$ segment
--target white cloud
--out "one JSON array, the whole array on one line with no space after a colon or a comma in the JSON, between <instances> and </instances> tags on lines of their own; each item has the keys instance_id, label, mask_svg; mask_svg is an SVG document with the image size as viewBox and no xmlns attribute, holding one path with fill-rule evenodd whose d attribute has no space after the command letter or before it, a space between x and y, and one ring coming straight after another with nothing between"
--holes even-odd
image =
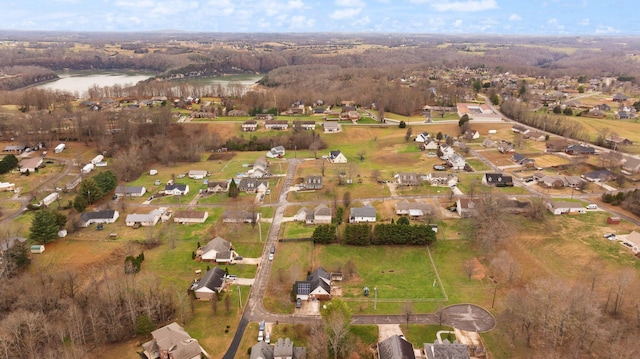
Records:
<instances>
[{"instance_id":1,"label":"white cloud","mask_svg":"<svg viewBox=\"0 0 640 359\"><path fill-rule=\"evenodd\" d=\"M590 23L590 19L588 18L584 18L586 19L581 19L576 22L580 25L584 26L588 26Z\"/></svg>"},{"instance_id":2,"label":"white cloud","mask_svg":"<svg viewBox=\"0 0 640 359\"><path fill-rule=\"evenodd\" d=\"M363 8L350 8L346 9L343 9L335 10L329 17L335 20L340 20L350 18L356 16L361 13L362 9Z\"/></svg>"},{"instance_id":3,"label":"white cloud","mask_svg":"<svg viewBox=\"0 0 640 359\"><path fill-rule=\"evenodd\" d=\"M509 18L509 21L520 21L522 20L521 16L518 16L520 15L513 13L515 14L511 14Z\"/></svg>"},{"instance_id":4,"label":"white cloud","mask_svg":"<svg viewBox=\"0 0 640 359\"><path fill-rule=\"evenodd\" d=\"M361 8L365 6L366 4L361 0L336 0L335 3L337 6L348 7L354 7Z\"/></svg>"},{"instance_id":5,"label":"white cloud","mask_svg":"<svg viewBox=\"0 0 640 359\"><path fill-rule=\"evenodd\" d=\"M452 2L447 1L435 3L432 3L431 6L434 10L441 12L453 11L462 12L473 12L489 10L498 8L498 5L495 0L472 0L468 1L464 1Z\"/></svg>"},{"instance_id":6,"label":"white cloud","mask_svg":"<svg viewBox=\"0 0 640 359\"><path fill-rule=\"evenodd\" d=\"M365 16L358 19L353 23L356 27L360 27L368 25L371 21L369 17L367 16Z\"/></svg>"},{"instance_id":7,"label":"white cloud","mask_svg":"<svg viewBox=\"0 0 640 359\"><path fill-rule=\"evenodd\" d=\"M152 0L142 0L138 1L134 0L119 0L114 3L115 6L129 8L150 8L155 6L156 5L154 1Z\"/></svg>"},{"instance_id":8,"label":"white cloud","mask_svg":"<svg viewBox=\"0 0 640 359\"><path fill-rule=\"evenodd\" d=\"M463 25L463 21L461 19L457 19L457 20L453 22L452 26L457 27L461 27Z\"/></svg>"},{"instance_id":9,"label":"white cloud","mask_svg":"<svg viewBox=\"0 0 640 359\"><path fill-rule=\"evenodd\" d=\"M304 7L304 5L303 1L299 0L289 0L288 3L287 7L290 9L300 9Z\"/></svg>"},{"instance_id":10,"label":"white cloud","mask_svg":"<svg viewBox=\"0 0 640 359\"><path fill-rule=\"evenodd\" d=\"M610 34L617 33L620 31L610 26L604 25L598 25L595 31L596 34Z\"/></svg>"},{"instance_id":11,"label":"white cloud","mask_svg":"<svg viewBox=\"0 0 640 359\"><path fill-rule=\"evenodd\" d=\"M315 19L307 19L305 16L299 15L292 17L290 23L291 28L298 30L302 29L304 30L308 30L313 27L315 23Z\"/></svg>"}]
</instances>

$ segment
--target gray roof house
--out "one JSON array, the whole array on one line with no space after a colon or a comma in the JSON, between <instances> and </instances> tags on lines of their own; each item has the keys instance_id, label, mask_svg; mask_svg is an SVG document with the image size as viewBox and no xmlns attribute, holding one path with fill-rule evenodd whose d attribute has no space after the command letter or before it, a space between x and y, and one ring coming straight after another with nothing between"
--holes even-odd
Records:
<instances>
[{"instance_id":1,"label":"gray roof house","mask_svg":"<svg viewBox=\"0 0 640 359\"><path fill-rule=\"evenodd\" d=\"M485 173L482 178L482 184L489 186L513 186L513 181L512 176L501 174L503 173Z\"/></svg>"},{"instance_id":2,"label":"gray roof house","mask_svg":"<svg viewBox=\"0 0 640 359\"><path fill-rule=\"evenodd\" d=\"M456 341L455 340L452 344L448 339L444 339L441 343L436 341L434 344L424 343L424 351L427 359L470 359L469 348L466 344L461 344Z\"/></svg>"},{"instance_id":3,"label":"gray roof house","mask_svg":"<svg viewBox=\"0 0 640 359\"><path fill-rule=\"evenodd\" d=\"M263 341L259 341L251 347L250 359L274 359L274 347L267 343Z\"/></svg>"},{"instance_id":4,"label":"gray roof house","mask_svg":"<svg viewBox=\"0 0 640 359\"><path fill-rule=\"evenodd\" d=\"M113 223L117 220L119 216L119 212L116 210L103 210L99 211L87 212L81 214L81 224L84 228L92 224L96 223L96 224L100 223L104 224Z\"/></svg>"},{"instance_id":5,"label":"gray roof house","mask_svg":"<svg viewBox=\"0 0 640 359\"><path fill-rule=\"evenodd\" d=\"M312 210L305 207L301 208L294 217L294 220L297 221L304 222L311 225L316 224L331 224L332 216L332 212L331 208L323 204L320 204Z\"/></svg>"},{"instance_id":6,"label":"gray roof house","mask_svg":"<svg viewBox=\"0 0 640 359\"><path fill-rule=\"evenodd\" d=\"M144 355L150 359L168 358L177 359L200 359L201 355L203 351L196 339L192 338L181 326L174 322L164 327L158 329L152 332L153 339L143 344Z\"/></svg>"},{"instance_id":7,"label":"gray roof house","mask_svg":"<svg viewBox=\"0 0 640 359\"><path fill-rule=\"evenodd\" d=\"M230 181L209 181L207 184L207 192L211 193L228 192L230 184Z\"/></svg>"},{"instance_id":8,"label":"gray roof house","mask_svg":"<svg viewBox=\"0 0 640 359\"><path fill-rule=\"evenodd\" d=\"M307 276L307 281L296 281L293 288L296 295L296 299L307 300L311 299L322 300L327 300L331 298L331 287L330 274L324 268L320 267Z\"/></svg>"},{"instance_id":9,"label":"gray roof house","mask_svg":"<svg viewBox=\"0 0 640 359\"><path fill-rule=\"evenodd\" d=\"M395 175L395 176L397 184L401 186L416 186L420 185L420 181L417 174L413 172L401 172Z\"/></svg>"},{"instance_id":10,"label":"gray roof house","mask_svg":"<svg viewBox=\"0 0 640 359\"><path fill-rule=\"evenodd\" d=\"M323 177L318 175L310 175L305 178L305 182L304 183L305 189L309 190L313 190L322 189L323 187Z\"/></svg>"},{"instance_id":11,"label":"gray roof house","mask_svg":"<svg viewBox=\"0 0 640 359\"><path fill-rule=\"evenodd\" d=\"M406 340L397 335L393 335L377 344L378 359L415 359L415 353L412 344Z\"/></svg>"},{"instance_id":12,"label":"gray roof house","mask_svg":"<svg viewBox=\"0 0 640 359\"><path fill-rule=\"evenodd\" d=\"M375 208L369 205L365 205L362 207L351 207L350 210L349 223L373 222L375 222L377 213Z\"/></svg>"},{"instance_id":13,"label":"gray roof house","mask_svg":"<svg viewBox=\"0 0 640 359\"><path fill-rule=\"evenodd\" d=\"M215 268L209 270L205 274L198 282L194 290L196 298L204 300L209 300L213 297L214 293L219 293L223 289L225 281L225 271L218 267L213 267Z\"/></svg>"},{"instance_id":14,"label":"gray roof house","mask_svg":"<svg viewBox=\"0 0 640 359\"><path fill-rule=\"evenodd\" d=\"M232 261L233 255L233 248L231 243L221 237L216 237L203 246L197 249L196 254L196 258L202 261L221 263L228 263Z\"/></svg>"},{"instance_id":15,"label":"gray roof house","mask_svg":"<svg viewBox=\"0 0 640 359\"><path fill-rule=\"evenodd\" d=\"M260 213L258 212L253 213L249 211L245 210L225 210L222 217L223 223L257 223L260 218Z\"/></svg>"},{"instance_id":16,"label":"gray roof house","mask_svg":"<svg viewBox=\"0 0 640 359\"><path fill-rule=\"evenodd\" d=\"M269 186L269 182L266 180L259 180L255 178L245 178L247 177L241 179L238 185L238 189L242 192L251 193L255 193L262 190L262 191L266 190Z\"/></svg>"},{"instance_id":17,"label":"gray roof house","mask_svg":"<svg viewBox=\"0 0 640 359\"><path fill-rule=\"evenodd\" d=\"M396 204L396 215L407 215L411 217L421 217L432 213L432 209L430 205L424 203L410 202L408 200L404 200Z\"/></svg>"},{"instance_id":18,"label":"gray roof house","mask_svg":"<svg viewBox=\"0 0 640 359\"><path fill-rule=\"evenodd\" d=\"M139 197L143 196L146 192L146 188L143 186L117 186L115 192L116 196L126 196Z\"/></svg>"},{"instance_id":19,"label":"gray roof house","mask_svg":"<svg viewBox=\"0 0 640 359\"><path fill-rule=\"evenodd\" d=\"M292 341L288 338L285 339L279 338L277 342L275 343L273 353L273 359L306 359L306 347L294 347Z\"/></svg>"}]
</instances>

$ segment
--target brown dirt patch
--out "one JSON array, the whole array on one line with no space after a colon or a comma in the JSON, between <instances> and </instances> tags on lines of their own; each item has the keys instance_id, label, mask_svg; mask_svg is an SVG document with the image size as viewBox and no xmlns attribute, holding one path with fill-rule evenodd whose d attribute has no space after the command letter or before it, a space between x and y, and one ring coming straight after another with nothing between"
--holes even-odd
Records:
<instances>
[{"instance_id":1,"label":"brown dirt patch","mask_svg":"<svg viewBox=\"0 0 640 359\"><path fill-rule=\"evenodd\" d=\"M213 161L220 160L227 161L232 159L237 154L234 152L214 152L206 159L209 161Z\"/></svg>"},{"instance_id":2,"label":"brown dirt patch","mask_svg":"<svg viewBox=\"0 0 640 359\"><path fill-rule=\"evenodd\" d=\"M473 279L479 280L483 280L486 276L486 269L485 267L477 258L473 258L473 265L474 263L473 273L471 277Z\"/></svg>"}]
</instances>

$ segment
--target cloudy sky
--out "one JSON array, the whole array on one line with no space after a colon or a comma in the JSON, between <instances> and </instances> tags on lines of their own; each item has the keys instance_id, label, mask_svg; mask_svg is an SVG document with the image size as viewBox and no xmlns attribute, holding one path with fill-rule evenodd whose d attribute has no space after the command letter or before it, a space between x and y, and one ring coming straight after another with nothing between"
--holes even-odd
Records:
<instances>
[{"instance_id":1,"label":"cloudy sky","mask_svg":"<svg viewBox=\"0 0 640 359\"><path fill-rule=\"evenodd\" d=\"M640 22L635 17L637 0L379 0L18 0L2 0L2 10L0 16L0 29L11 30L117 31L137 31L176 30L198 32L385 32L408 33L458 33L568 35L640 35Z\"/></svg>"}]
</instances>

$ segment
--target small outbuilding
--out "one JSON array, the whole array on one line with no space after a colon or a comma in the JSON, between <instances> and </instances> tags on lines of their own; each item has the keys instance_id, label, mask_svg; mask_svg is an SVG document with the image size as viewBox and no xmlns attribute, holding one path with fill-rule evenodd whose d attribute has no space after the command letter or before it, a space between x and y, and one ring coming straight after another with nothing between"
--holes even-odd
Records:
<instances>
[{"instance_id":1,"label":"small outbuilding","mask_svg":"<svg viewBox=\"0 0 640 359\"><path fill-rule=\"evenodd\" d=\"M620 217L615 216L611 216L607 218L607 223L610 224L620 224Z\"/></svg>"},{"instance_id":2,"label":"small outbuilding","mask_svg":"<svg viewBox=\"0 0 640 359\"><path fill-rule=\"evenodd\" d=\"M30 248L30 252L33 253L39 254L44 252L45 248L45 246L43 245L31 245Z\"/></svg>"}]
</instances>

